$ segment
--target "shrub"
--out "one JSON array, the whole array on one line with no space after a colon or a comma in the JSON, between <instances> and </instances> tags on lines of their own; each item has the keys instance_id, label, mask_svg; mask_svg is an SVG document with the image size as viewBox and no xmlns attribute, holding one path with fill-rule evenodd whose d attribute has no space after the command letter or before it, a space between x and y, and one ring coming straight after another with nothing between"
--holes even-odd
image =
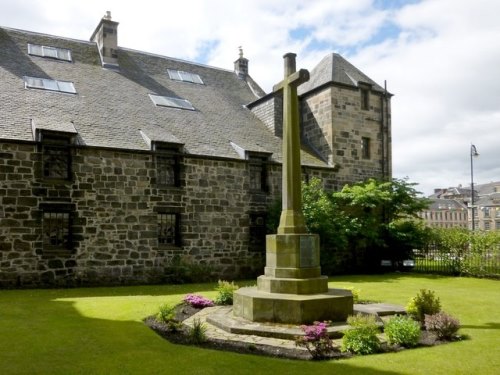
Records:
<instances>
[{"instance_id":1,"label":"shrub","mask_svg":"<svg viewBox=\"0 0 500 375\"><path fill-rule=\"evenodd\" d=\"M439 339L445 339L449 340L454 336L460 327L459 321L451 316L443 312L441 312L431 315L425 315L425 326L426 330L430 331L435 332Z\"/></svg>"},{"instance_id":2,"label":"shrub","mask_svg":"<svg viewBox=\"0 0 500 375\"><path fill-rule=\"evenodd\" d=\"M296 346L305 347L314 359L318 359L325 358L334 351L333 343L328 334L327 329L329 322L314 322L313 325L303 325L300 327L304 332L304 336L297 337L295 341Z\"/></svg>"},{"instance_id":3,"label":"shrub","mask_svg":"<svg viewBox=\"0 0 500 375\"><path fill-rule=\"evenodd\" d=\"M184 302L195 308L202 308L209 307L214 305L213 301L202 296L193 294L189 294L184 297Z\"/></svg>"},{"instance_id":4,"label":"shrub","mask_svg":"<svg viewBox=\"0 0 500 375\"><path fill-rule=\"evenodd\" d=\"M438 313L441 309L440 299L437 297L435 297L434 291L423 289L421 289L417 296L412 298L407 306L407 311L409 315L423 324L426 314L431 315Z\"/></svg>"},{"instance_id":5,"label":"shrub","mask_svg":"<svg viewBox=\"0 0 500 375\"><path fill-rule=\"evenodd\" d=\"M169 331L175 332L179 330L181 325L175 318L175 307L168 304L164 304L160 306L159 311L156 316L156 320L159 322L164 323Z\"/></svg>"},{"instance_id":6,"label":"shrub","mask_svg":"<svg viewBox=\"0 0 500 375\"><path fill-rule=\"evenodd\" d=\"M206 325L200 321L200 319L195 318L193 321L193 326L189 328L188 333L188 337L191 343L195 344L199 344L203 343L207 341L206 333L207 329Z\"/></svg>"},{"instance_id":7,"label":"shrub","mask_svg":"<svg viewBox=\"0 0 500 375\"><path fill-rule=\"evenodd\" d=\"M215 288L218 293L217 298L216 296L215 303L218 305L231 305L233 302L233 293L240 287L231 282L226 281L222 280L218 280L218 286Z\"/></svg>"},{"instance_id":8,"label":"shrub","mask_svg":"<svg viewBox=\"0 0 500 375\"><path fill-rule=\"evenodd\" d=\"M389 344L394 345L394 344L403 346L408 347L413 347L417 345L420 337L421 331L419 324L410 317L406 316L401 316L397 315L388 321L384 328L385 333L387 337Z\"/></svg>"},{"instance_id":9,"label":"shrub","mask_svg":"<svg viewBox=\"0 0 500 375\"><path fill-rule=\"evenodd\" d=\"M357 315L349 317L347 321L351 328L344 332L341 349L343 352L348 351L357 354L371 354L380 351L380 342L377 336L379 331L374 316L357 314Z\"/></svg>"}]
</instances>

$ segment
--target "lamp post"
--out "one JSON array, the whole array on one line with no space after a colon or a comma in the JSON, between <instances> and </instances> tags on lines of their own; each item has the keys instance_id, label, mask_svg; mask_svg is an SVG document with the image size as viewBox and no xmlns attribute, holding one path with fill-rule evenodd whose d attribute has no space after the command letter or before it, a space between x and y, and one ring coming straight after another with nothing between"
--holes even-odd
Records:
<instances>
[{"instance_id":1,"label":"lamp post","mask_svg":"<svg viewBox=\"0 0 500 375\"><path fill-rule=\"evenodd\" d=\"M473 169L473 158L479 156L479 154L476 149L475 145L471 144L470 151L470 156L471 176L471 220L472 218L471 227L472 231L476 230L475 229L475 223L474 208L475 210L474 203L474 190Z\"/></svg>"}]
</instances>

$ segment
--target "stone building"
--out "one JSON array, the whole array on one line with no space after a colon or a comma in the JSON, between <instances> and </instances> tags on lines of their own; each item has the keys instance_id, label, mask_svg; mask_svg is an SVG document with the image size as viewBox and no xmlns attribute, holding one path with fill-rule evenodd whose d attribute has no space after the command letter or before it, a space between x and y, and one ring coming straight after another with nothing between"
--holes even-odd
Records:
<instances>
[{"instance_id":1,"label":"stone building","mask_svg":"<svg viewBox=\"0 0 500 375\"><path fill-rule=\"evenodd\" d=\"M472 218L474 218L474 230L478 230L491 231L500 230L500 181L483 184L476 184L474 191L474 210L472 210L471 201L471 189L460 186L443 189L435 189L434 194L430 196L431 203L427 210L420 212L419 215L426 223L429 227L448 228L456 227L472 229Z\"/></svg>"},{"instance_id":2,"label":"stone building","mask_svg":"<svg viewBox=\"0 0 500 375\"><path fill-rule=\"evenodd\" d=\"M118 46L118 25L108 14L100 21L89 42L0 27L0 246L0 286L87 285L162 282L165 267L179 260L187 264L205 264L220 277L242 277L261 273L265 258L266 210L279 197L281 188L281 98L279 93L266 94L250 76L248 60L240 54L232 71L124 48ZM311 81L300 88L302 118L302 161L304 178L319 177L327 188L336 189L347 183L371 177L391 178L390 131L390 94L337 54L326 57L311 73Z\"/></svg>"}]
</instances>

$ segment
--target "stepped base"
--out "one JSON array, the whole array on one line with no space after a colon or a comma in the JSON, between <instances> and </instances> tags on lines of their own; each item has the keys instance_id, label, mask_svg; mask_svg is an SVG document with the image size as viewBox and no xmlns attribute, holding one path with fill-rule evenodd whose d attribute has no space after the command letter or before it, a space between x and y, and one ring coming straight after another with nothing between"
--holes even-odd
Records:
<instances>
[{"instance_id":1,"label":"stepped base","mask_svg":"<svg viewBox=\"0 0 500 375\"><path fill-rule=\"evenodd\" d=\"M336 321L345 321L348 315L353 314L353 299L351 291L342 289L328 289L326 293L302 295L298 294L270 293L259 290L255 287L241 288L234 292L234 297L233 314L251 321L260 322L271 322L289 324L309 324L315 321L323 321L327 320Z\"/></svg>"}]
</instances>

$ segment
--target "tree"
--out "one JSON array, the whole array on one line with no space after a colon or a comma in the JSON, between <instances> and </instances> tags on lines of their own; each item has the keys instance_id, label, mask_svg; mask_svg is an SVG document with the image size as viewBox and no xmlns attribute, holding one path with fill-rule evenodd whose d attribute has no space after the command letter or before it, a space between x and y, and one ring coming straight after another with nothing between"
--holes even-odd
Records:
<instances>
[{"instance_id":1,"label":"tree","mask_svg":"<svg viewBox=\"0 0 500 375\"><path fill-rule=\"evenodd\" d=\"M389 182L382 182L372 179L351 186L347 185L339 192L330 193L323 190L320 179L313 179L308 183L303 183L302 193L303 197L303 212L309 232L319 234L321 239L321 267L328 273L371 271L379 267L381 258L400 260L408 256L411 251L425 240L428 233L416 214L428 206L428 200L419 197L419 192L414 189L416 185L405 180L395 179ZM271 226L277 227L277 221L273 220ZM273 214L269 217L280 217ZM275 206L274 212L279 207Z\"/></svg>"}]
</instances>

